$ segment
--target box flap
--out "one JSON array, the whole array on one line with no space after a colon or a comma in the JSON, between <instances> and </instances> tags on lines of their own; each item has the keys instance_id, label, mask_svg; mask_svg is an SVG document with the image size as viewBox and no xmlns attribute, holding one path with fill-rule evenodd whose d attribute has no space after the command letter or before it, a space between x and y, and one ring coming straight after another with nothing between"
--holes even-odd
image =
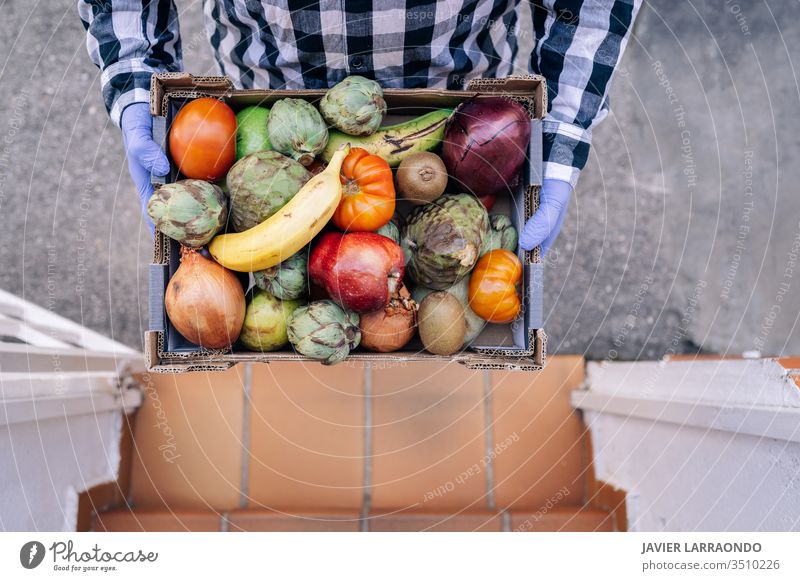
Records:
<instances>
[{"instance_id":1,"label":"box flap","mask_svg":"<svg viewBox=\"0 0 800 581\"><path fill-rule=\"evenodd\" d=\"M543 133L542 132L542 121L538 119L534 119L530 121L531 131L528 153L527 185L542 185Z\"/></svg>"},{"instance_id":2,"label":"box flap","mask_svg":"<svg viewBox=\"0 0 800 581\"><path fill-rule=\"evenodd\" d=\"M168 156L167 147L166 117L162 116L152 116L152 134L153 140L161 149ZM154 186L165 185L167 176L158 176L154 174L151 174L151 182Z\"/></svg>"},{"instance_id":3,"label":"box flap","mask_svg":"<svg viewBox=\"0 0 800 581\"><path fill-rule=\"evenodd\" d=\"M151 264L149 267L149 329L152 331L159 331L163 332L165 328L165 317L164 306L166 283L168 272L168 265L158 264Z\"/></svg>"},{"instance_id":4,"label":"box flap","mask_svg":"<svg viewBox=\"0 0 800 581\"><path fill-rule=\"evenodd\" d=\"M527 279L525 287L526 293L525 307L526 327L530 329L541 329L543 326L543 318L544 270L542 263L534 263L526 266L525 268ZM532 346L528 345L527 348L532 350Z\"/></svg>"}]
</instances>

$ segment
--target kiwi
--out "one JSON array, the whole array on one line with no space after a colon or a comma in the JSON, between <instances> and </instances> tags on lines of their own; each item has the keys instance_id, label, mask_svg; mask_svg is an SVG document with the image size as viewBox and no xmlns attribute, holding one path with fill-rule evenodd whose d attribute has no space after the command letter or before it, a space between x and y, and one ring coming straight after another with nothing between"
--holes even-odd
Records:
<instances>
[{"instance_id":1,"label":"kiwi","mask_svg":"<svg viewBox=\"0 0 800 581\"><path fill-rule=\"evenodd\" d=\"M446 291L436 291L425 297L420 305L418 313L418 327L421 340L426 350L433 354L446 356L454 354L462 348L466 333L466 323L464 309L460 301Z\"/></svg>"},{"instance_id":2,"label":"kiwi","mask_svg":"<svg viewBox=\"0 0 800 581\"><path fill-rule=\"evenodd\" d=\"M415 205L421 205L432 201L440 196L445 191L448 180L447 170L441 158L432 152L417 152L404 159L399 165L396 175L396 190L405 199Z\"/></svg>"}]
</instances>

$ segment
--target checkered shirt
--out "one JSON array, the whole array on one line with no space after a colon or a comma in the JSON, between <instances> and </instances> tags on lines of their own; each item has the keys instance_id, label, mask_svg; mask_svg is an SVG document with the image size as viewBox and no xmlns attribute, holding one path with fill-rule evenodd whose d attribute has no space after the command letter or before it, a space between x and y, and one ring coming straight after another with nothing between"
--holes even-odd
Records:
<instances>
[{"instance_id":1,"label":"checkered shirt","mask_svg":"<svg viewBox=\"0 0 800 581\"><path fill-rule=\"evenodd\" d=\"M520 71L515 65L520 37L532 34L533 53L521 71L542 74L548 81L549 111L544 123L544 177L575 183L588 158L592 128L607 115L609 83L627 42L641 0L537 0L530 3L529 17L519 18L519 0L469 0L429 2L417 0L324 0L318 3L305 0L204 0L205 28L220 70L240 88L327 88L353 73L375 79L385 87L462 89L471 78L504 77ZM183 70L177 8L173 0L78 0L78 10L87 32L87 49L92 60L102 71L101 81L104 101L114 123L119 124L123 109L131 103L148 102L150 77L153 73Z\"/></svg>"}]
</instances>

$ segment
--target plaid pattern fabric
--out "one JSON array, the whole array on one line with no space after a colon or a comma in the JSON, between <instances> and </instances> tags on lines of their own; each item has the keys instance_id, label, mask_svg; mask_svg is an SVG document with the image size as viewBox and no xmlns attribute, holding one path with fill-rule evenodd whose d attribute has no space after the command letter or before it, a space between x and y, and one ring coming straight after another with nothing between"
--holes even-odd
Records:
<instances>
[{"instance_id":1,"label":"plaid pattern fabric","mask_svg":"<svg viewBox=\"0 0 800 581\"><path fill-rule=\"evenodd\" d=\"M87 33L86 44L91 60L102 70L101 83L105 105L114 123L118 125L122 112L127 105L137 102L149 102L150 76L156 72L171 72L180 71L182 66L181 46L178 31L178 14L173 1L123 0L78 0L78 11Z\"/></svg>"},{"instance_id":2,"label":"plaid pattern fabric","mask_svg":"<svg viewBox=\"0 0 800 581\"><path fill-rule=\"evenodd\" d=\"M641 0L538 0L531 3L532 20L518 19L519 0L463 0L448 2L413 0L323 0L315 3L308 0L204 0L205 26L221 73L230 77L238 88L327 88L353 73L376 79L385 87L445 87L460 90L471 78L508 76L513 73L519 34L534 34L534 50L528 65L529 72L543 74L548 82L550 110L545 121L545 177L575 182L588 157L592 126L606 115L609 81L622 53ZM134 102L148 102L151 73L182 70L177 8L172 0L78 0L78 10L87 32L87 48L93 62L102 69L103 99L114 123L118 124L124 107Z\"/></svg>"},{"instance_id":3,"label":"plaid pattern fabric","mask_svg":"<svg viewBox=\"0 0 800 581\"><path fill-rule=\"evenodd\" d=\"M559 0L532 3L532 24L536 40L530 61L530 69L543 75L548 81L549 112L543 125L544 137L544 177L570 182L574 187L588 158L592 127L605 118L608 110L608 93L612 76L625 48L636 15L641 5L641 0Z\"/></svg>"}]
</instances>

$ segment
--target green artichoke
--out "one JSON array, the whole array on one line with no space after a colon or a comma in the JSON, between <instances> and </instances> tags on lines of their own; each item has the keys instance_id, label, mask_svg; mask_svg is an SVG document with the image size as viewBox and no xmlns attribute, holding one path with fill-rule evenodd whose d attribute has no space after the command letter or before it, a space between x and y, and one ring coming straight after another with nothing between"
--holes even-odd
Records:
<instances>
[{"instance_id":1,"label":"green artichoke","mask_svg":"<svg viewBox=\"0 0 800 581\"><path fill-rule=\"evenodd\" d=\"M319 360L328 365L343 361L360 342L359 315L343 309L330 300L322 300L297 309L288 320L288 339L298 352L308 357Z\"/></svg>"},{"instance_id":2,"label":"green artichoke","mask_svg":"<svg viewBox=\"0 0 800 581\"><path fill-rule=\"evenodd\" d=\"M394 216L389 222L377 230L376 234L382 235L394 241L395 243L400 244L400 229L398 221Z\"/></svg>"},{"instance_id":3,"label":"green artichoke","mask_svg":"<svg viewBox=\"0 0 800 581\"><path fill-rule=\"evenodd\" d=\"M327 126L321 115L313 105L301 99L288 98L277 101L273 106L267 124L269 139L273 148L282 153L307 166L313 161L315 156L324 150L328 140L328 131Z\"/></svg>"},{"instance_id":4,"label":"green artichoke","mask_svg":"<svg viewBox=\"0 0 800 581\"><path fill-rule=\"evenodd\" d=\"M327 122L348 135L363 136L372 134L380 127L387 109L381 86L376 82L360 76L349 76L326 92L320 103L320 111Z\"/></svg>"},{"instance_id":5,"label":"green artichoke","mask_svg":"<svg viewBox=\"0 0 800 581\"><path fill-rule=\"evenodd\" d=\"M502 214L499 214L490 216L490 228L484 240L481 252L481 256L489 251L501 248L516 253L518 241L518 234L509 217Z\"/></svg>"},{"instance_id":6,"label":"green artichoke","mask_svg":"<svg viewBox=\"0 0 800 581\"><path fill-rule=\"evenodd\" d=\"M297 162L275 151L260 151L246 156L236 162L227 174L226 185L231 201L231 220L236 231L244 231L259 224L274 214L288 202L312 176L306 168Z\"/></svg>"},{"instance_id":7,"label":"green artichoke","mask_svg":"<svg viewBox=\"0 0 800 581\"><path fill-rule=\"evenodd\" d=\"M288 300L282 301L265 291L256 288L251 294L248 302L244 321L239 338L240 342L249 349L255 351L274 351L282 348L288 343L287 322L292 313L305 302L298 300Z\"/></svg>"},{"instance_id":8,"label":"green artichoke","mask_svg":"<svg viewBox=\"0 0 800 581\"><path fill-rule=\"evenodd\" d=\"M308 289L307 260L307 251L302 250L279 264L264 270L253 272L256 286L272 294L277 298L285 300L296 299L306 294Z\"/></svg>"},{"instance_id":9,"label":"green artichoke","mask_svg":"<svg viewBox=\"0 0 800 581\"><path fill-rule=\"evenodd\" d=\"M446 194L427 204L415 207L408 218L401 237L401 243L406 259L406 270L417 284L436 290L445 290L463 278L471 271L478 259L489 225L488 215L482 203L475 197L469 194Z\"/></svg>"},{"instance_id":10,"label":"green artichoke","mask_svg":"<svg viewBox=\"0 0 800 581\"><path fill-rule=\"evenodd\" d=\"M464 309L466 324L466 332L464 343L466 345L474 341L484 328L487 322L478 316L469 306L468 292L469 278L465 277L451 287L444 289L444 291L454 296L461 303ZM419 305L425 297L434 291L431 289L421 286L416 286L412 292L412 297Z\"/></svg>"},{"instance_id":11,"label":"green artichoke","mask_svg":"<svg viewBox=\"0 0 800 581\"><path fill-rule=\"evenodd\" d=\"M237 123L236 140L236 160L240 159L245 156L255 152L268 150L272 149L268 136L267 127L267 121L269 116L270 110L259 106L250 106L240 111L236 116Z\"/></svg>"},{"instance_id":12,"label":"green artichoke","mask_svg":"<svg viewBox=\"0 0 800 581\"><path fill-rule=\"evenodd\" d=\"M156 229L185 246L195 248L204 246L223 228L227 219L227 206L225 196L219 186L200 180L186 179L159 187L150 198L147 207L147 212Z\"/></svg>"}]
</instances>

